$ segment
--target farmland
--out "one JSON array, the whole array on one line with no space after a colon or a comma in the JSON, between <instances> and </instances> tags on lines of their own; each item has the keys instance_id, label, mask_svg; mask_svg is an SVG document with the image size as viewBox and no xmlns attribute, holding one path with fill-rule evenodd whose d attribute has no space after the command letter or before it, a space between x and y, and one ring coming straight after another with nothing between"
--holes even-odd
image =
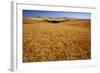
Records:
<instances>
[{"instance_id":1,"label":"farmland","mask_svg":"<svg viewBox=\"0 0 100 73\"><path fill-rule=\"evenodd\" d=\"M89 19L83 19L65 18L57 18L39 17L24 17L23 20L23 62L37 62L52 61L56 61L73 60L80 60L91 59L91 24Z\"/></svg>"}]
</instances>

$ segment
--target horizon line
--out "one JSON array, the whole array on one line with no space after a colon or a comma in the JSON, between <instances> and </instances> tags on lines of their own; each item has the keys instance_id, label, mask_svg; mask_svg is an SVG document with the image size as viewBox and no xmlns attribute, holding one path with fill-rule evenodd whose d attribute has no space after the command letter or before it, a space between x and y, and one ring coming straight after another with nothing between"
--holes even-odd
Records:
<instances>
[{"instance_id":1,"label":"horizon line","mask_svg":"<svg viewBox=\"0 0 100 73\"><path fill-rule=\"evenodd\" d=\"M72 17L50 17L48 15L47 18L68 18L79 19L92 19L90 18L84 18ZM33 17L41 18L45 18L46 16L22 16L25 17L30 17L35 18Z\"/></svg>"}]
</instances>

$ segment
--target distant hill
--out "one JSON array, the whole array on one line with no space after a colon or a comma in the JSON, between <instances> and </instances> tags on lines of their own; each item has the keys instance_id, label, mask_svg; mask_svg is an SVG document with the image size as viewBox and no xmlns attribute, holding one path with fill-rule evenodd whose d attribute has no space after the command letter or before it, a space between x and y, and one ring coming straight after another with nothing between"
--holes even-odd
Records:
<instances>
[{"instance_id":1,"label":"distant hill","mask_svg":"<svg viewBox=\"0 0 100 73\"><path fill-rule=\"evenodd\" d=\"M34 24L38 23L47 24L45 23L50 24L60 24L67 25L76 26L83 27L90 28L91 20L89 19L78 19L74 18L62 17L53 18L51 17L23 17L23 23L26 24Z\"/></svg>"},{"instance_id":2,"label":"distant hill","mask_svg":"<svg viewBox=\"0 0 100 73\"><path fill-rule=\"evenodd\" d=\"M78 20L74 18L62 17L58 17L54 18L50 17L23 17L23 23L27 24L28 23L32 23L36 21L46 21L52 23L56 23L68 21L76 20Z\"/></svg>"}]
</instances>

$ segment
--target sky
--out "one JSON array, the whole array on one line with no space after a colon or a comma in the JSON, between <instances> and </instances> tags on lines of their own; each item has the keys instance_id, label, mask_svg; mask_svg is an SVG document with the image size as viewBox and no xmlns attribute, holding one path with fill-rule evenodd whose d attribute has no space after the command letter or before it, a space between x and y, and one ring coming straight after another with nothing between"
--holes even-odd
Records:
<instances>
[{"instance_id":1,"label":"sky","mask_svg":"<svg viewBox=\"0 0 100 73\"><path fill-rule=\"evenodd\" d=\"M43 17L64 17L75 18L86 19L90 19L91 18L91 14L89 13L84 13L80 12L82 13L78 12L68 12L54 11L47 11L33 10L23 10L23 16L27 16L36 17L38 16Z\"/></svg>"}]
</instances>

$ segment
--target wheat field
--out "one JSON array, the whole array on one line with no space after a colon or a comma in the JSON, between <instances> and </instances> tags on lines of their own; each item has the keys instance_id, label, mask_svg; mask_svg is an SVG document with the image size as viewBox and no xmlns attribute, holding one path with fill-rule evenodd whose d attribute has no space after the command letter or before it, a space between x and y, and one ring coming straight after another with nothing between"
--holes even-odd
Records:
<instances>
[{"instance_id":1,"label":"wheat field","mask_svg":"<svg viewBox=\"0 0 100 73\"><path fill-rule=\"evenodd\" d=\"M80 60L91 59L91 29L90 20L84 19L70 19L66 21L58 23L54 23L45 21L44 19L45 18L34 18L30 20L28 18L24 18L23 25L23 62L37 62L52 61L56 61L73 60ZM46 18L45 19L49 20L51 19Z\"/></svg>"}]
</instances>

